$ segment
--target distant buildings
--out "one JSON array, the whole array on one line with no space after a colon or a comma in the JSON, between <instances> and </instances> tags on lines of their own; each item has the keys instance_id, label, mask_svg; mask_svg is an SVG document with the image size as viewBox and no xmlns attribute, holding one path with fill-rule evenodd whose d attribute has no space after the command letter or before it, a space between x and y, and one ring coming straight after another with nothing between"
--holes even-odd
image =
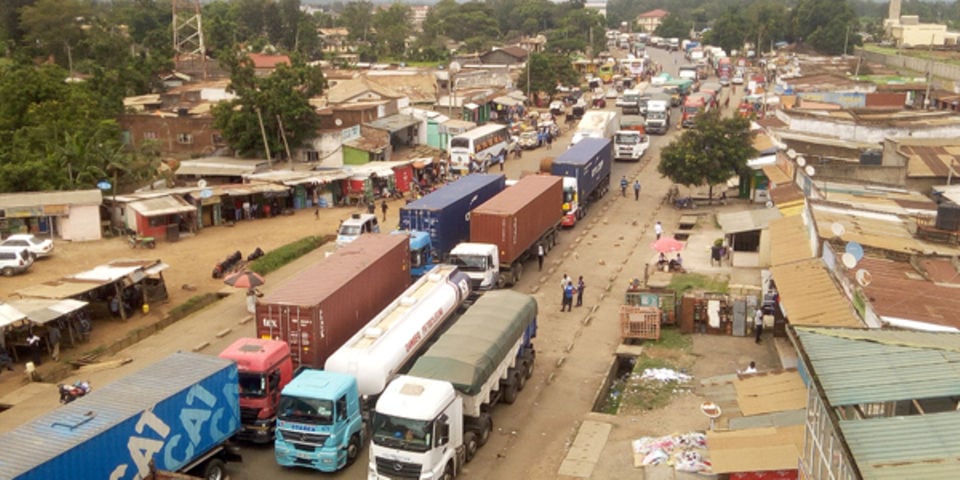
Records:
<instances>
[{"instance_id":1,"label":"distant buildings","mask_svg":"<svg viewBox=\"0 0 960 480\"><path fill-rule=\"evenodd\" d=\"M636 22L638 26L643 32L652 33L660 26L665 18L669 15L668 11L661 9L656 9L642 13L637 17Z\"/></svg>"}]
</instances>

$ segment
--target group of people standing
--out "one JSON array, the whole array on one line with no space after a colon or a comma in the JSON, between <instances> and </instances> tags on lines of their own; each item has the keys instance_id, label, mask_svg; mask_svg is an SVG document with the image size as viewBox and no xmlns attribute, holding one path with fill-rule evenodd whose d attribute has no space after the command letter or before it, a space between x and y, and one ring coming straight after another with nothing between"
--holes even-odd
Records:
<instances>
[{"instance_id":1,"label":"group of people standing","mask_svg":"<svg viewBox=\"0 0 960 480\"><path fill-rule=\"evenodd\" d=\"M561 281L562 297L562 301L561 312L569 312L572 310L574 298L576 295L576 306L578 307L582 306L583 293L586 286L582 276L579 276L577 283L575 285L571 278L565 272Z\"/></svg>"}]
</instances>

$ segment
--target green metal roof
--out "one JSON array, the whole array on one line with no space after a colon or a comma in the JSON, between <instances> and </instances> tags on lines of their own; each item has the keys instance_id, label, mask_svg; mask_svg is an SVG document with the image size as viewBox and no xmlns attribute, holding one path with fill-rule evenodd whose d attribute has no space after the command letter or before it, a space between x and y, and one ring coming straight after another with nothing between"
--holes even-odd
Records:
<instances>
[{"instance_id":1,"label":"green metal roof","mask_svg":"<svg viewBox=\"0 0 960 480\"><path fill-rule=\"evenodd\" d=\"M797 334L811 364L811 369L820 382L830 404L834 407L879 402L960 396L960 334L881 330L829 329L803 328L797 327Z\"/></svg>"},{"instance_id":2,"label":"green metal roof","mask_svg":"<svg viewBox=\"0 0 960 480\"><path fill-rule=\"evenodd\" d=\"M960 413L954 412L861 420L840 421L840 427L864 479L879 480L926 479L956 479L960 470L960 424Z\"/></svg>"}]
</instances>

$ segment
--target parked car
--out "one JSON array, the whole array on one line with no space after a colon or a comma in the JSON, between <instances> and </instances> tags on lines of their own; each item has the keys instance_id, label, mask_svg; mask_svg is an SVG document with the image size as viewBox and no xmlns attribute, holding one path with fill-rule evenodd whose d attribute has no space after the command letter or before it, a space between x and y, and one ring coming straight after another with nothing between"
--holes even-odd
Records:
<instances>
[{"instance_id":1,"label":"parked car","mask_svg":"<svg viewBox=\"0 0 960 480\"><path fill-rule=\"evenodd\" d=\"M41 257L45 257L53 253L54 245L52 239L41 239L31 234L15 234L0 242L0 247L19 247L26 248L30 253L34 259Z\"/></svg>"},{"instance_id":2,"label":"parked car","mask_svg":"<svg viewBox=\"0 0 960 480\"><path fill-rule=\"evenodd\" d=\"M25 247L0 247L0 274L7 277L22 273L29 269L34 260L32 255Z\"/></svg>"}]
</instances>

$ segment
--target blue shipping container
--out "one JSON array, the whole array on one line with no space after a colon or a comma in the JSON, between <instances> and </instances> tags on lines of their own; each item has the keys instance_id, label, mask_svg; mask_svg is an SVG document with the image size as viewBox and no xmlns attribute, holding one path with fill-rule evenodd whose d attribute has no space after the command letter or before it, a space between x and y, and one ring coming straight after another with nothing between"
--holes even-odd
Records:
<instances>
[{"instance_id":1,"label":"blue shipping container","mask_svg":"<svg viewBox=\"0 0 960 480\"><path fill-rule=\"evenodd\" d=\"M401 208L400 213L400 229L429 232L434 251L441 260L459 243L469 240L470 231L469 220L469 212L473 209L505 189L505 175L493 174L472 174L463 177Z\"/></svg>"},{"instance_id":2,"label":"blue shipping container","mask_svg":"<svg viewBox=\"0 0 960 480\"><path fill-rule=\"evenodd\" d=\"M0 478L41 480L77 478L124 480L145 477L149 472L149 463L152 459L159 470L176 471L231 437L240 428L237 366L234 362L216 357L191 353L177 353L138 372L96 390L86 396L0 436Z\"/></svg>"},{"instance_id":3,"label":"blue shipping container","mask_svg":"<svg viewBox=\"0 0 960 480\"><path fill-rule=\"evenodd\" d=\"M609 139L597 138L584 138L553 161L551 169L552 175L577 178L578 187L578 198L584 203L599 197L602 189L597 188L601 186L609 188L612 159L612 143Z\"/></svg>"}]
</instances>

